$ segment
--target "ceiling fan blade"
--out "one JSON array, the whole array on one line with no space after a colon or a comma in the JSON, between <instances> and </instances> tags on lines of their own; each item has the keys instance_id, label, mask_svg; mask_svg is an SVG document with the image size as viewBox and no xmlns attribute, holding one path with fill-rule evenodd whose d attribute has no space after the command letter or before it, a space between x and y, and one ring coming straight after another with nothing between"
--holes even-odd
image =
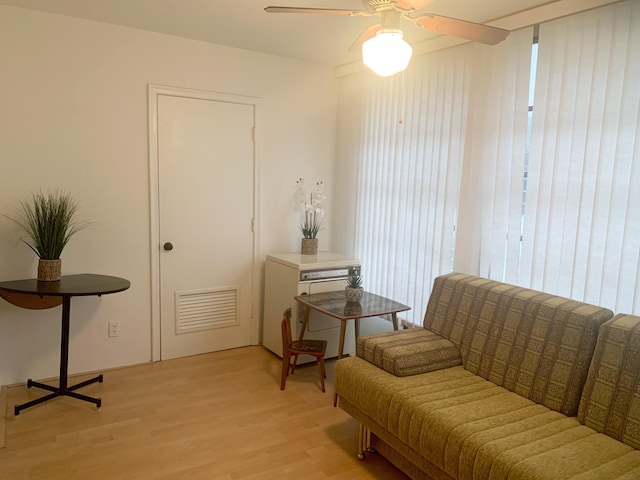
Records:
<instances>
[{"instance_id":1,"label":"ceiling fan blade","mask_svg":"<svg viewBox=\"0 0 640 480\"><path fill-rule=\"evenodd\" d=\"M400 8L406 10L412 9L416 11L423 8L427 5L433 2L435 0L396 0L396 5Z\"/></svg>"},{"instance_id":2,"label":"ceiling fan blade","mask_svg":"<svg viewBox=\"0 0 640 480\"><path fill-rule=\"evenodd\" d=\"M378 31L383 27L379 24L375 24L366 28L358 38L352 45L348 50L349 52L360 51L362 48L363 43L369 39L374 37Z\"/></svg>"},{"instance_id":3,"label":"ceiling fan blade","mask_svg":"<svg viewBox=\"0 0 640 480\"><path fill-rule=\"evenodd\" d=\"M312 8L289 7L273 6L267 6L264 10L269 13L295 13L318 14L331 14L353 16L368 15L372 14L369 12L356 10L338 9Z\"/></svg>"},{"instance_id":4,"label":"ceiling fan blade","mask_svg":"<svg viewBox=\"0 0 640 480\"><path fill-rule=\"evenodd\" d=\"M454 36L490 45L494 45L502 41L509 35L510 31L499 28L466 21L458 19L429 14L425 14L413 18L414 23L426 29L440 33Z\"/></svg>"}]
</instances>

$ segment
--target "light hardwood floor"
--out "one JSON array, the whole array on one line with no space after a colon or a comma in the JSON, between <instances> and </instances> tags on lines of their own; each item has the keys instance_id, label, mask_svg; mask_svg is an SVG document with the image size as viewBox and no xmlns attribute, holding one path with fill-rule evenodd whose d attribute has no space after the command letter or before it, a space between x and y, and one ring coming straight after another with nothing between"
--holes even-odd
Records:
<instances>
[{"instance_id":1,"label":"light hardwood floor","mask_svg":"<svg viewBox=\"0 0 640 480\"><path fill-rule=\"evenodd\" d=\"M294 377L289 377L285 391L279 389L280 359L260 346L237 349L105 372L103 384L93 384L81 390L85 394L102 397L102 409L74 399L62 398L25 410L17 417L13 417L13 406L44 394L36 388L12 387L7 389L5 447L0 449L0 480L149 479L215 479L228 480L303 479L314 480L407 479L380 455L370 455L364 462L356 459L357 423L342 410L332 406L334 359L327 362L327 393L321 393L315 363L297 367Z\"/></svg>"}]
</instances>

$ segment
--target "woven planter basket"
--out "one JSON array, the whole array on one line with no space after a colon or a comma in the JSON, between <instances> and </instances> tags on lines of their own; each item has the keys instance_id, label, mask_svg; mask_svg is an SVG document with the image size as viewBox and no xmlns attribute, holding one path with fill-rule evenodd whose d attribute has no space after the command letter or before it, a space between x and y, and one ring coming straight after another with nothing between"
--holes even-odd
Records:
<instances>
[{"instance_id":1,"label":"woven planter basket","mask_svg":"<svg viewBox=\"0 0 640 480\"><path fill-rule=\"evenodd\" d=\"M38 273L37 277L38 281L59 281L61 276L61 259L50 260L46 260L40 259L38 263Z\"/></svg>"}]
</instances>

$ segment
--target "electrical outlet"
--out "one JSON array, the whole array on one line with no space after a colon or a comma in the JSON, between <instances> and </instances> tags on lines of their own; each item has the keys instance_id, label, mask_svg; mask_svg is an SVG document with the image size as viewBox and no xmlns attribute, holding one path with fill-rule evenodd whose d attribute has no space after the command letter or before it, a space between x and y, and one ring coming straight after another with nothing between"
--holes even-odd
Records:
<instances>
[{"instance_id":1,"label":"electrical outlet","mask_svg":"<svg viewBox=\"0 0 640 480\"><path fill-rule=\"evenodd\" d=\"M109 327L108 332L108 336L111 337L118 337L119 335L119 322L117 321L109 321L108 326Z\"/></svg>"}]
</instances>

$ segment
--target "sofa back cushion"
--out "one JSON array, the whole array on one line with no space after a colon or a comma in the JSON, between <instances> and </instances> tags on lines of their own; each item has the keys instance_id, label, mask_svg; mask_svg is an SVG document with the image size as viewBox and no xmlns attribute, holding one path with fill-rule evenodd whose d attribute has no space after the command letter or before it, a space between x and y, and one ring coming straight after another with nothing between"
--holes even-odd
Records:
<instances>
[{"instance_id":1,"label":"sofa back cushion","mask_svg":"<svg viewBox=\"0 0 640 480\"><path fill-rule=\"evenodd\" d=\"M425 316L423 326L452 341L459 349L464 367L469 371L547 407L571 416L576 415L582 391L595 346L599 326L612 317L613 313L609 310L565 298L466 274L454 273L436 278Z\"/></svg>"},{"instance_id":2,"label":"sofa back cushion","mask_svg":"<svg viewBox=\"0 0 640 480\"><path fill-rule=\"evenodd\" d=\"M640 317L620 314L616 316L601 327L594 355L584 389L577 419L585 425L625 443L636 449L640 449Z\"/></svg>"}]
</instances>

